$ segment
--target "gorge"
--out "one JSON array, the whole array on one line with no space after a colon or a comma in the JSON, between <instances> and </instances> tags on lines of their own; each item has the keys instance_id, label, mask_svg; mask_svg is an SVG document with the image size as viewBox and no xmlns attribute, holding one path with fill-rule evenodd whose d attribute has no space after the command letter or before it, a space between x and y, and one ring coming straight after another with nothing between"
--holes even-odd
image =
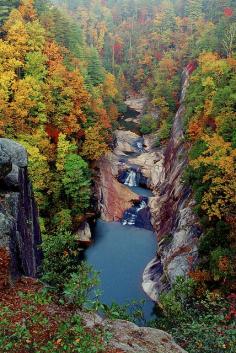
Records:
<instances>
[{"instance_id":1,"label":"gorge","mask_svg":"<svg viewBox=\"0 0 236 353\"><path fill-rule=\"evenodd\" d=\"M0 353L178 353L235 353L236 341L236 130L236 75L236 17L235 0L0 0Z\"/></svg>"},{"instance_id":2,"label":"gorge","mask_svg":"<svg viewBox=\"0 0 236 353\"><path fill-rule=\"evenodd\" d=\"M141 287L154 302L158 301L159 295L173 284L177 276L186 276L193 269L197 262L197 242L201 232L197 220L192 211L193 203L190 190L185 186L182 180L183 174L187 161L187 149L184 142L183 129L184 101L190 75L193 69L191 63L183 70L181 96L179 109L174 119L170 138L166 146L159 148L153 147L153 140L151 134L141 137L123 127L115 132L115 139L116 143L114 151L105 156L97 165L98 171L96 182L99 210L102 221L98 221L94 233L94 244L86 252L87 261L101 272L101 287L105 304L110 304L115 300L122 305L122 297L127 300L143 298L136 294L141 290L133 290L132 285L136 280L135 288ZM146 99L138 99L138 108L137 115L123 117L123 119L138 125L147 103ZM137 105L135 99L130 99L127 104L131 104L132 108ZM150 315L145 309L146 319L150 319ZM145 264L156 253L157 257ZM117 214L117 205L121 206ZM114 222L119 221L124 227L120 225ZM139 244L141 236L143 244ZM134 263L138 268L138 272L134 267Z\"/></svg>"}]
</instances>

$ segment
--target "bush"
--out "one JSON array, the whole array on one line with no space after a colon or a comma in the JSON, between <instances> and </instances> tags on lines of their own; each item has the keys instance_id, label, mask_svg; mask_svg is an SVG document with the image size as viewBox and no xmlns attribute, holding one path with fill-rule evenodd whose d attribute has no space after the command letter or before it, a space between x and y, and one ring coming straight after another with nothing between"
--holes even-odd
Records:
<instances>
[{"instance_id":1,"label":"bush","mask_svg":"<svg viewBox=\"0 0 236 353\"><path fill-rule=\"evenodd\" d=\"M236 324L234 320L234 312L235 302L231 302L230 299L224 299L214 293L205 292L200 298L196 296L198 289L197 284L192 280L179 279L170 292L161 295L160 300L160 306L162 310L157 320L150 324L153 326L170 332L178 343L189 353L233 353L235 348L236 340Z\"/></svg>"},{"instance_id":2,"label":"bush","mask_svg":"<svg viewBox=\"0 0 236 353\"><path fill-rule=\"evenodd\" d=\"M46 296L41 296L39 301L39 294L25 295L25 293L19 293L19 297L16 298L18 302L16 307L4 305L0 305L0 342L1 352L10 353L44 352L49 353L55 352L60 353L66 352L71 353L101 353L106 351L106 347L108 340L108 335L102 328L97 328L92 331L84 327L81 317L77 314L68 312L63 306L56 305L49 300Z\"/></svg>"},{"instance_id":3,"label":"bush","mask_svg":"<svg viewBox=\"0 0 236 353\"><path fill-rule=\"evenodd\" d=\"M148 134L154 132L157 128L157 120L150 114L145 114L141 119L140 125L140 129L141 133L146 134Z\"/></svg>"},{"instance_id":4,"label":"bush","mask_svg":"<svg viewBox=\"0 0 236 353\"><path fill-rule=\"evenodd\" d=\"M91 266L84 262L79 265L77 272L71 274L69 279L66 283L64 287L63 293L67 303L75 305L82 308L86 305L87 309L90 304L93 304L93 300L88 298L91 292L99 283L98 273L94 272Z\"/></svg>"},{"instance_id":5,"label":"bush","mask_svg":"<svg viewBox=\"0 0 236 353\"><path fill-rule=\"evenodd\" d=\"M172 120L170 119L166 119L168 120L163 120L161 124L160 128L158 132L158 136L162 142L163 139L164 140L168 139L170 136L171 131L172 127Z\"/></svg>"},{"instance_id":6,"label":"bush","mask_svg":"<svg viewBox=\"0 0 236 353\"><path fill-rule=\"evenodd\" d=\"M60 232L56 235L44 236L42 247L44 256L43 265L43 275L42 279L46 282L58 289L62 289L65 283L65 279L69 278L71 273L77 272L79 265L79 257L78 242L73 235L69 232Z\"/></svg>"}]
</instances>

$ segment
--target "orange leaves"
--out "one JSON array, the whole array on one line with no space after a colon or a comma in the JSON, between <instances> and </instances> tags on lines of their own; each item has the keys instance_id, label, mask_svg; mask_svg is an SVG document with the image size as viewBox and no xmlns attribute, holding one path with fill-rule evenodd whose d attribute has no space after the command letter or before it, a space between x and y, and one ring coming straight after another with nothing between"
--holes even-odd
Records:
<instances>
[{"instance_id":1,"label":"orange leaves","mask_svg":"<svg viewBox=\"0 0 236 353\"><path fill-rule=\"evenodd\" d=\"M110 74L112 73L108 73L105 75L105 79L103 85L103 96L108 97L114 98L118 93L118 91L116 85L116 81L114 75Z\"/></svg>"},{"instance_id":2,"label":"orange leaves","mask_svg":"<svg viewBox=\"0 0 236 353\"><path fill-rule=\"evenodd\" d=\"M188 134L193 141L194 141L200 138L200 137L203 133L203 127L201 123L201 120L191 120L188 127Z\"/></svg>"},{"instance_id":3,"label":"orange leaves","mask_svg":"<svg viewBox=\"0 0 236 353\"><path fill-rule=\"evenodd\" d=\"M224 256L220 257L218 264L218 265L220 272L224 272L227 273L230 269L231 265L230 264L229 258L227 256Z\"/></svg>"},{"instance_id":4,"label":"orange leaves","mask_svg":"<svg viewBox=\"0 0 236 353\"><path fill-rule=\"evenodd\" d=\"M50 70L53 70L59 65L57 64L62 63L63 59L63 57L60 49L56 43L51 41L50 41L46 43L45 47L44 52L48 59L48 66Z\"/></svg>"},{"instance_id":5,"label":"orange leaves","mask_svg":"<svg viewBox=\"0 0 236 353\"><path fill-rule=\"evenodd\" d=\"M24 19L30 21L34 20L37 17L36 12L33 5L34 0L21 0L20 6L19 7L19 11Z\"/></svg>"},{"instance_id":6,"label":"orange leaves","mask_svg":"<svg viewBox=\"0 0 236 353\"><path fill-rule=\"evenodd\" d=\"M194 271L189 273L190 277L196 281L196 282L200 282L200 283L209 281L211 278L210 273L208 271L202 270L196 270Z\"/></svg>"},{"instance_id":7,"label":"orange leaves","mask_svg":"<svg viewBox=\"0 0 236 353\"><path fill-rule=\"evenodd\" d=\"M204 53L200 55L198 60L201 67L202 73L204 74L212 72L214 73L223 74L227 68L227 64L226 60L222 59L219 59L219 57L216 53L208 52L209 53Z\"/></svg>"},{"instance_id":8,"label":"orange leaves","mask_svg":"<svg viewBox=\"0 0 236 353\"><path fill-rule=\"evenodd\" d=\"M167 72L167 79L170 79L176 74L177 70L176 62L172 59L167 57L165 57L160 61L159 66L161 71L163 72Z\"/></svg>"}]
</instances>

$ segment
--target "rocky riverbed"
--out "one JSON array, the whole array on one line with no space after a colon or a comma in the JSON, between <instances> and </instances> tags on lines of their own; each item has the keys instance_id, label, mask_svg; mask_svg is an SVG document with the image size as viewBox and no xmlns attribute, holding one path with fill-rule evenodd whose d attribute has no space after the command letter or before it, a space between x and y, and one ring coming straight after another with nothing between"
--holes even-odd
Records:
<instances>
[{"instance_id":1,"label":"rocky riverbed","mask_svg":"<svg viewBox=\"0 0 236 353\"><path fill-rule=\"evenodd\" d=\"M184 142L183 124L182 122L185 110L184 105L185 94L188 86L190 73L186 68L183 73L182 84L182 89L179 109L174 119L171 136L167 144L159 148L154 147L152 134L142 137L132 131L119 130L115 131L116 148L96 164L97 172L96 189L98 201L98 206L102 219L108 221L121 220L126 211L134 206L140 200L140 196L136 194L125 185L121 184L118 180L122 174L128 171L139 173L146 182L146 187L152 190L153 195L148 198L147 206L150 211L150 221L157 235L158 249L157 257L148 264L143 275L143 289L153 300L158 301L159 293L169 288L175 281L178 276L187 276L188 272L196 265L198 257L198 239L201 233L198 221L192 210L194 205L191 194L191 190L186 187L182 180L183 175L187 162L187 147ZM138 118L143 114L146 99L129 99L126 103L133 109L137 109ZM130 174L130 180L135 177ZM139 119L135 119L137 123Z\"/></svg>"}]
</instances>

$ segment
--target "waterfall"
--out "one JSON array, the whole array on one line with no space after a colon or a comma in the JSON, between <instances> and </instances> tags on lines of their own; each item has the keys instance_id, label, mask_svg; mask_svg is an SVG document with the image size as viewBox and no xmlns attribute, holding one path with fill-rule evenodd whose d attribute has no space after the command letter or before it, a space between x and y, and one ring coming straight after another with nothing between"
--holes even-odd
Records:
<instances>
[{"instance_id":1,"label":"waterfall","mask_svg":"<svg viewBox=\"0 0 236 353\"><path fill-rule=\"evenodd\" d=\"M136 179L137 175L135 171L134 170L130 170L128 173L128 175L126 179L124 184L130 187L134 187L137 186L137 181Z\"/></svg>"},{"instance_id":2,"label":"waterfall","mask_svg":"<svg viewBox=\"0 0 236 353\"><path fill-rule=\"evenodd\" d=\"M148 198L145 197L141 197L140 202L129 209L125 211L123 218L121 221L122 225L127 225L145 229L149 230L153 230L150 219L151 219L150 209L148 205Z\"/></svg>"}]
</instances>

